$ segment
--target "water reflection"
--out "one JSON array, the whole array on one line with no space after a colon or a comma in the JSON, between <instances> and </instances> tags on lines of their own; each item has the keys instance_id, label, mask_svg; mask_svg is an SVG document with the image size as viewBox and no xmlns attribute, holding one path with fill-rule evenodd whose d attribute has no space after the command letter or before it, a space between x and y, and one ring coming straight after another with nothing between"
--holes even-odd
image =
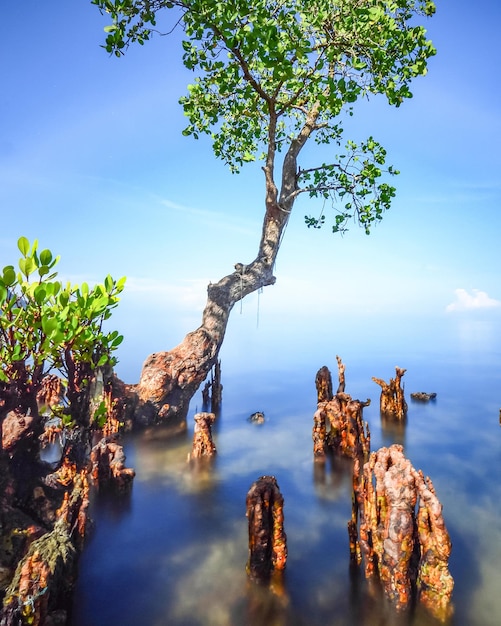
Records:
<instances>
[{"instance_id":1,"label":"water reflection","mask_svg":"<svg viewBox=\"0 0 501 626\"><path fill-rule=\"evenodd\" d=\"M384 446L388 447L395 443L402 445L405 449L406 443L406 438L405 438L407 422L407 417L399 419L380 413L381 425L382 441Z\"/></svg>"},{"instance_id":2,"label":"water reflection","mask_svg":"<svg viewBox=\"0 0 501 626\"><path fill-rule=\"evenodd\" d=\"M347 458L343 458L331 453L327 453L324 459L315 458L313 464L313 475L316 495L321 499L335 501L342 497L351 488L352 482L352 475L353 461Z\"/></svg>"}]
</instances>

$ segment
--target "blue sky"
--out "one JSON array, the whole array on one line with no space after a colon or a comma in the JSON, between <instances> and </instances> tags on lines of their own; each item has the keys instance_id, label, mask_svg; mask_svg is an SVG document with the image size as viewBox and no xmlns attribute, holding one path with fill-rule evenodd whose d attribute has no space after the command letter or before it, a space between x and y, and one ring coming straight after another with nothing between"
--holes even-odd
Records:
<instances>
[{"instance_id":1,"label":"blue sky","mask_svg":"<svg viewBox=\"0 0 501 626\"><path fill-rule=\"evenodd\" d=\"M134 357L125 377L137 377L142 361L150 352L171 348L199 324L207 284L232 271L234 263L252 261L257 251L263 208L263 181L259 163L234 176L213 157L210 144L181 136L185 122L178 100L192 76L182 66L177 37L159 37L143 47L131 48L123 59L110 58L102 48L105 20L87 0L27 0L23 3L3 2L0 13L4 27L0 45L1 90L0 99L0 267L18 260L16 241L22 234L61 255L60 276L75 282L102 280L106 274L129 277L122 302L112 321L125 335L124 354ZM393 207L369 238L354 228L344 237L331 235L330 226L316 232L305 228L303 214L319 212L321 207L302 200L295 207L276 266L277 285L251 297L235 308L228 335L235 344L259 329L262 342L287 325L300 329L317 319L352 323L354 319L447 319L481 315L499 320L501 313L501 256L498 249L501 230L501 145L500 86L501 49L498 43L501 4L496 0L483 0L474 6L465 0L438 0L438 13L426 25L439 54L429 62L429 75L414 82L414 98L395 110L377 99L362 107L345 134L359 140L373 134L388 150L388 160L403 173L395 179L398 191Z\"/></svg>"}]
</instances>

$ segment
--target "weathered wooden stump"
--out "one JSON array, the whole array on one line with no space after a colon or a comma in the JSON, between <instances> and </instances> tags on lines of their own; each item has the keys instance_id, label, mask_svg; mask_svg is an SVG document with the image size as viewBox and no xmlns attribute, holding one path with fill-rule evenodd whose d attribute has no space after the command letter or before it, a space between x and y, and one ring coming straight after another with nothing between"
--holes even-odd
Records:
<instances>
[{"instance_id":1,"label":"weathered wooden stump","mask_svg":"<svg viewBox=\"0 0 501 626\"><path fill-rule=\"evenodd\" d=\"M353 400L348 394L339 393L323 408L330 428L327 434L327 446L336 453L352 458L369 455L370 450L370 432L368 423L363 421L363 407L370 405L370 400L363 402L359 400Z\"/></svg>"},{"instance_id":2,"label":"weathered wooden stump","mask_svg":"<svg viewBox=\"0 0 501 626\"><path fill-rule=\"evenodd\" d=\"M381 415L388 418L392 418L402 420L406 418L408 407L405 398L404 389L401 385L401 380L407 369L396 367L396 377L388 383L373 376L372 380L381 387L380 406Z\"/></svg>"},{"instance_id":3,"label":"weathered wooden stump","mask_svg":"<svg viewBox=\"0 0 501 626\"><path fill-rule=\"evenodd\" d=\"M370 433L368 424L363 422L363 407L370 405L370 400L363 402L359 400L353 400L350 395L345 393L345 366L337 355L339 386L336 394L332 395L332 381L330 372L325 365L318 371L316 377L317 399L318 403L317 410L314 415L314 423L312 436L314 444L314 454L315 460L323 461L327 450L352 458L362 455L367 456L370 450Z\"/></svg>"},{"instance_id":4,"label":"weathered wooden stump","mask_svg":"<svg viewBox=\"0 0 501 626\"><path fill-rule=\"evenodd\" d=\"M247 572L250 578L257 582L269 583L273 572L285 569L287 557L287 542L284 527L284 515L283 510L284 500L275 477L271 476L262 476L252 484L246 499L246 515L248 519L249 537L249 556L247 564Z\"/></svg>"},{"instance_id":5,"label":"weathered wooden stump","mask_svg":"<svg viewBox=\"0 0 501 626\"><path fill-rule=\"evenodd\" d=\"M91 474L94 485L98 488L111 488L124 494L130 490L135 473L133 469L125 467L125 454L122 446L115 441L113 437L103 437L92 449L90 454Z\"/></svg>"},{"instance_id":6,"label":"weathered wooden stump","mask_svg":"<svg viewBox=\"0 0 501 626\"><path fill-rule=\"evenodd\" d=\"M414 468L404 455L402 446L394 444L371 454L369 460L362 466L357 459L354 465L354 493L352 518L348 525L352 566L364 562L366 579L379 579L386 595L398 610L408 609L414 598L423 605L438 619L444 621L449 618L453 611L451 601L453 581L448 569L448 561L451 550L451 543L446 529L441 506L430 479Z\"/></svg>"},{"instance_id":7,"label":"weathered wooden stump","mask_svg":"<svg viewBox=\"0 0 501 626\"><path fill-rule=\"evenodd\" d=\"M194 417L195 422L192 451L189 459L194 459L204 457L213 457L217 452L216 447L212 439L212 425L216 418L214 413L201 412L196 414Z\"/></svg>"}]
</instances>

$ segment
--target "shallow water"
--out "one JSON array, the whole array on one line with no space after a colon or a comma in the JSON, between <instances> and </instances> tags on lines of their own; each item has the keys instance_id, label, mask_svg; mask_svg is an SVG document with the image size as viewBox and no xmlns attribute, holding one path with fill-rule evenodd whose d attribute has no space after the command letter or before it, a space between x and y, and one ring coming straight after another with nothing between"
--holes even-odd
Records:
<instances>
[{"instance_id":1,"label":"shallow water","mask_svg":"<svg viewBox=\"0 0 501 626\"><path fill-rule=\"evenodd\" d=\"M326 363L336 379L335 354L328 360L320 348L298 367L264 368L249 372L223 366L223 410L213 431L218 453L213 465L197 471L187 464L197 397L191 407L188 434L172 439L158 429L126 438L127 465L135 468L137 473L130 498L97 500L91 509L96 528L82 556L72 626L197 626L285 626L398 625L427 626L434 623L426 614L397 616L382 602L370 595L363 580L350 575L346 523L351 513L351 479L349 463L328 464L323 472L313 461L311 436L316 400L314 380L317 369ZM432 478L453 544L450 569L455 581L453 626L497 626L501 619L501 434L499 419L501 403L501 342L468 336L466 341L436 343L433 352L421 350L420 344L400 355L365 345L356 355L342 356L346 366L347 392L356 398L373 400L363 413L370 425L372 451L395 442L402 443L413 465ZM285 523L289 554L283 586L273 595L248 584L245 571L247 555L247 521L245 515L245 496L253 481L265 474L275 475L285 500ZM409 411L406 426L394 428L381 423L378 406L380 388L370 379L373 375L387 380L394 375L395 364L408 369L404 379ZM437 400L424 404L409 400L411 391L436 391ZM266 413L266 422L261 426L250 424L246 418L257 409Z\"/></svg>"}]
</instances>

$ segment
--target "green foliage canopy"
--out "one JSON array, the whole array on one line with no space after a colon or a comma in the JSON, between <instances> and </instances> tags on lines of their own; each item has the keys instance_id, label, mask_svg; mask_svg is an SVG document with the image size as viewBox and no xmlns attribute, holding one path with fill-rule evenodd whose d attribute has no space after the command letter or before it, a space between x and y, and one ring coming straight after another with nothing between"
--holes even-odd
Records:
<instances>
[{"instance_id":1,"label":"green foliage canopy","mask_svg":"<svg viewBox=\"0 0 501 626\"><path fill-rule=\"evenodd\" d=\"M300 193L332 198L338 209L334 231L345 230L346 221L354 216L367 232L389 206L396 190L379 179L384 173L395 174L396 170L384 167L386 152L372 137L359 144L349 141L342 146L340 112L352 113L353 104L359 99L377 94L385 95L390 105L398 106L412 96L409 86L414 77L426 74L428 58L436 53L417 17L434 15L435 6L431 0L91 0L112 19L106 29L105 50L120 57L132 42L143 44L155 32L158 12L163 9L171 10L173 20L183 28L185 36L183 43L183 64L194 72L194 80L180 101L189 122L183 134L195 136L206 133L211 137L215 155L227 163L233 172L238 172L244 163L263 158L268 182L273 179L276 153L294 150L296 157L306 140L313 138L318 144L332 144L342 149L330 162L296 172L296 187L280 200L287 208ZM318 227L323 220L306 217L307 225Z\"/></svg>"}]
</instances>

